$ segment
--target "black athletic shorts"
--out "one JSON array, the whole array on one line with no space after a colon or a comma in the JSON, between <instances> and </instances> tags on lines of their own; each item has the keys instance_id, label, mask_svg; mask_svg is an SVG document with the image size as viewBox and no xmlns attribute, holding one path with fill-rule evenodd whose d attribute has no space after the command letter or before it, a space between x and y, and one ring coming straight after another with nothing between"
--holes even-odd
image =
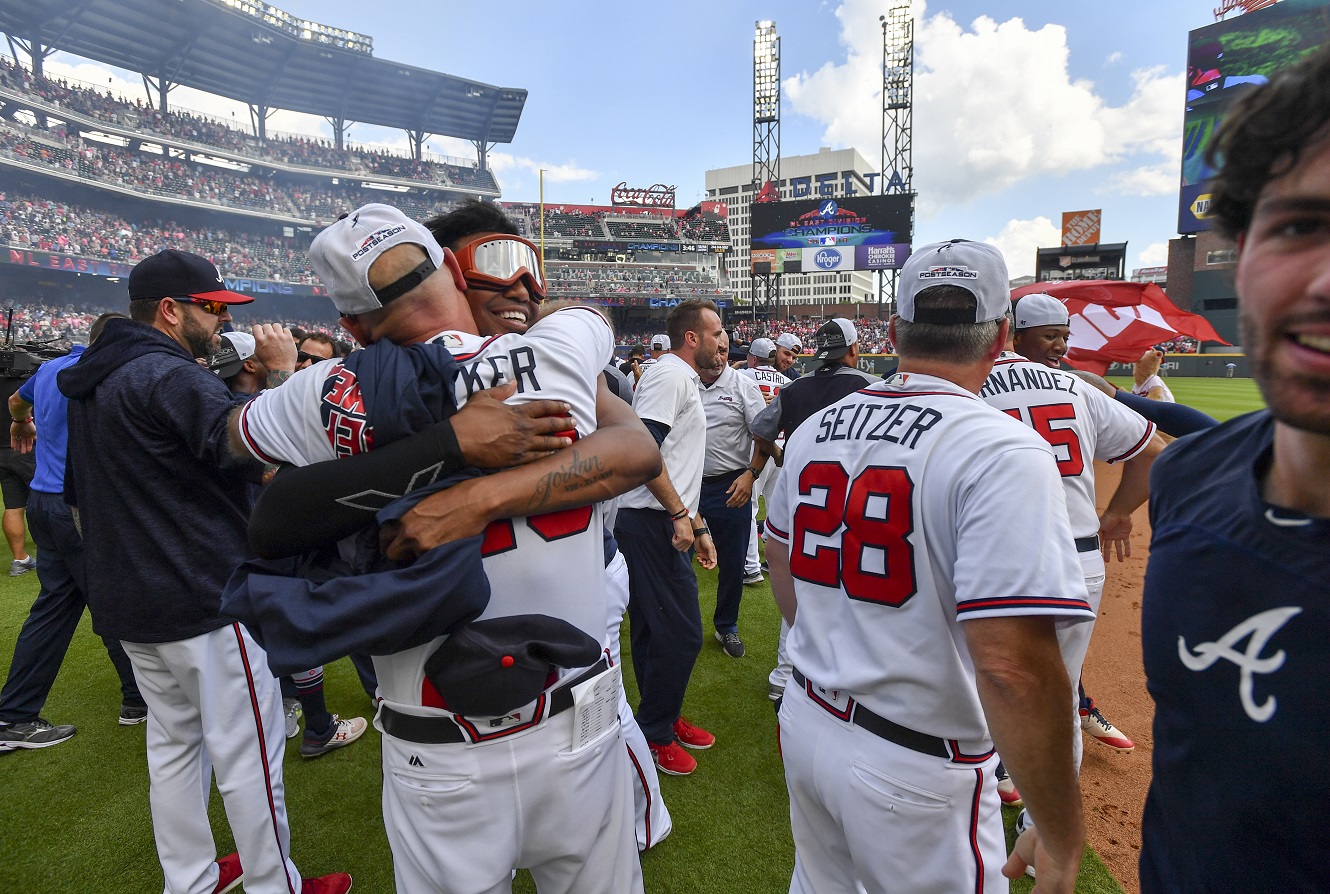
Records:
<instances>
[{"instance_id":1,"label":"black athletic shorts","mask_svg":"<svg viewBox=\"0 0 1330 894\"><path fill-rule=\"evenodd\" d=\"M0 448L0 496L3 500L4 509L8 510L25 508L28 500L30 486L36 472L34 452L22 454L18 451L5 446Z\"/></svg>"}]
</instances>

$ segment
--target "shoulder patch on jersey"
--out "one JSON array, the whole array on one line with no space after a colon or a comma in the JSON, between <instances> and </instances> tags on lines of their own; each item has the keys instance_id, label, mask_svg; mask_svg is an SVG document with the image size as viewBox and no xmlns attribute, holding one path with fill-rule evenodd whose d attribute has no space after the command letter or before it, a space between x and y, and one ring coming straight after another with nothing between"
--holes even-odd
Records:
<instances>
[{"instance_id":1,"label":"shoulder patch on jersey","mask_svg":"<svg viewBox=\"0 0 1330 894\"><path fill-rule=\"evenodd\" d=\"M355 373L340 364L323 382L319 410L325 433L337 457L344 458L373 450L373 431L368 422L365 405Z\"/></svg>"}]
</instances>

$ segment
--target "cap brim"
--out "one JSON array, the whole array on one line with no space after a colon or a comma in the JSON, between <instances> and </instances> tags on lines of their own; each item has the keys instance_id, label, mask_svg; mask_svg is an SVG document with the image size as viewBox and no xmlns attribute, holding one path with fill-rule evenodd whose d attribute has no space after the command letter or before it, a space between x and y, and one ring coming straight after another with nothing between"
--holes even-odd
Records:
<instances>
[{"instance_id":1,"label":"cap brim","mask_svg":"<svg viewBox=\"0 0 1330 894\"><path fill-rule=\"evenodd\" d=\"M255 299L251 296L247 296L226 290L218 290L209 292L187 293L187 296L201 300L217 301L227 304L243 304L252 303Z\"/></svg>"},{"instance_id":2,"label":"cap brim","mask_svg":"<svg viewBox=\"0 0 1330 894\"><path fill-rule=\"evenodd\" d=\"M814 354L814 359L821 360L836 360L841 358L848 353L849 347L845 347L824 349Z\"/></svg>"}]
</instances>

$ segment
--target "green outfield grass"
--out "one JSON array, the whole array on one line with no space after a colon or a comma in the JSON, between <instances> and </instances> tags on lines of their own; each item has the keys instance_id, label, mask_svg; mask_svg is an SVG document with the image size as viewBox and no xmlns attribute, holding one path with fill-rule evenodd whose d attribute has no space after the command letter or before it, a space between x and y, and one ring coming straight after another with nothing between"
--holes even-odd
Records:
<instances>
[{"instance_id":1,"label":"green outfield grass","mask_svg":"<svg viewBox=\"0 0 1330 894\"><path fill-rule=\"evenodd\" d=\"M1265 404L1253 380L1245 378L1169 377L1165 381L1176 400L1200 410L1221 421L1262 408ZM1109 380L1119 387L1130 390L1134 381L1129 377L1110 377Z\"/></svg>"},{"instance_id":2,"label":"green outfield grass","mask_svg":"<svg viewBox=\"0 0 1330 894\"><path fill-rule=\"evenodd\" d=\"M72 740L49 749L0 753L0 851L0 891L41 891L56 894L141 894L161 889L161 877L151 833L143 727L118 727L119 682L85 616L44 713L54 723L74 723L80 730ZM663 777L662 789L675 823L672 836L643 857L646 890L655 894L774 894L788 890L793 858L787 800L777 748L772 704L766 697L766 677L775 660L778 617L768 585L746 588L740 623L749 653L741 660L728 659L710 634L697 664L685 709L689 717L718 736L715 748L698 754L699 770L690 778ZM300 759L297 738L288 744L285 772L294 859L306 876L341 870L353 873L356 892L384 894L393 890L391 859L381 820L378 733L371 729L359 742L311 762ZM7 671L17 633L38 587L35 573L16 578L0 577L0 672ZM369 715L370 705L345 659L325 669L329 708L345 716ZM1122 889L1092 853L1086 854L1077 891L1098 894L1120 894ZM219 854L234 849L219 797L214 791L211 810ZM715 573L700 573L704 623L714 607ZM520 872L514 891L534 892L530 876ZM1031 890L1030 880L1018 880L1011 889L1018 894ZM625 676L633 703L637 695L630 670ZM1009 831L1016 811L1006 810Z\"/></svg>"}]
</instances>

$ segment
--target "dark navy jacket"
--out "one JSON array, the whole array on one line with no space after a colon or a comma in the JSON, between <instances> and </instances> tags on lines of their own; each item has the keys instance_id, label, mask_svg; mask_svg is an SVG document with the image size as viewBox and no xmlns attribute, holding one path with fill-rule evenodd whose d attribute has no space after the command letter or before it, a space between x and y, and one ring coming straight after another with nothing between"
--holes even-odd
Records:
<instances>
[{"instance_id":1,"label":"dark navy jacket","mask_svg":"<svg viewBox=\"0 0 1330 894\"><path fill-rule=\"evenodd\" d=\"M65 499L79 508L89 574L87 598L97 635L134 642L170 642L194 637L231 623L220 612L221 591L233 568L247 557L248 482L262 470L258 462L229 452L226 419L235 402L225 385L166 334L140 322L114 319L78 363L58 373L59 390L70 399Z\"/></svg>"}]
</instances>

